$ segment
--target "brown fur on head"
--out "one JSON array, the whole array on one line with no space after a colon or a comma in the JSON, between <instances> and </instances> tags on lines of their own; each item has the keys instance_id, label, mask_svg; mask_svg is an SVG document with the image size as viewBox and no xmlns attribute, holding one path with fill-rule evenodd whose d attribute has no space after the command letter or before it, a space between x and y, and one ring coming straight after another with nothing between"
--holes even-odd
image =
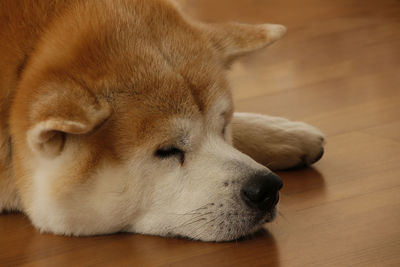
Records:
<instances>
[{"instance_id":1,"label":"brown fur on head","mask_svg":"<svg viewBox=\"0 0 400 267\"><path fill-rule=\"evenodd\" d=\"M174 215L217 203L226 207L226 211L239 210L251 217L241 203L232 200L237 188L223 187L223 181L227 179L243 183L247 174L268 170L232 147L230 122L233 112L231 93L225 77L225 71L230 62L239 56L266 46L285 34L285 27L278 25L250 25L234 23L218 24L205 24L189 20L170 2L159 0L42 1L37 7L27 0L15 2L7 0L0 4L2 32L0 52L6 63L0 63L1 100L6 103L0 114L10 116L9 123L2 121L0 141L13 148L13 176L0 170L0 179L7 180L17 196L2 201L3 207L24 210L36 226L45 231L64 234L84 235L125 230L144 233L165 235L170 234L183 235L204 240L225 240L236 238L253 230L261 220L244 224L231 222L229 233L211 227L205 232L197 232L190 227L176 228L186 220ZM9 150L1 148L3 162L9 159ZM177 148L172 157L163 158L170 147ZM19 27L23 28L17 36L12 36ZM12 136L12 144L5 141Z\"/></svg>"}]
</instances>

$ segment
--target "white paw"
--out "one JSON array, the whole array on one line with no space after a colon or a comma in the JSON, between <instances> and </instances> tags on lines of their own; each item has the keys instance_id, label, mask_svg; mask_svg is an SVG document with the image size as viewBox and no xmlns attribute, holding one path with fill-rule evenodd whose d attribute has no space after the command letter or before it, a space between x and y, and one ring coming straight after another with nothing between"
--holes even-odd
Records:
<instances>
[{"instance_id":1,"label":"white paw","mask_svg":"<svg viewBox=\"0 0 400 267\"><path fill-rule=\"evenodd\" d=\"M322 157L324 152L325 136L320 130L308 124L301 122L294 122L286 120L279 123L279 127L281 130L281 143L277 142L275 162L271 162L269 167L272 169L279 170L293 168L298 168L308 166L318 161Z\"/></svg>"},{"instance_id":2,"label":"white paw","mask_svg":"<svg viewBox=\"0 0 400 267\"><path fill-rule=\"evenodd\" d=\"M312 164L320 159L324 151L323 148L325 142L325 138L321 131L311 125L301 122L295 122L282 118L250 113L235 113L233 124L233 137L235 147L255 160L273 170L279 170L307 166Z\"/></svg>"}]
</instances>

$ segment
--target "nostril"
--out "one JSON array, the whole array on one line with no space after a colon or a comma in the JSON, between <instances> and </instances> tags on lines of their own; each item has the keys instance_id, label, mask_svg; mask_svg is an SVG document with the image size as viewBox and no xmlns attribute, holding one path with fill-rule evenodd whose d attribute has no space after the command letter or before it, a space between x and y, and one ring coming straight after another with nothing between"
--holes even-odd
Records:
<instances>
[{"instance_id":1,"label":"nostril","mask_svg":"<svg viewBox=\"0 0 400 267\"><path fill-rule=\"evenodd\" d=\"M259 203L265 200L266 195L262 193L259 189L260 188L250 187L251 188L242 189L241 195L244 197L246 201L250 201L252 203Z\"/></svg>"}]
</instances>

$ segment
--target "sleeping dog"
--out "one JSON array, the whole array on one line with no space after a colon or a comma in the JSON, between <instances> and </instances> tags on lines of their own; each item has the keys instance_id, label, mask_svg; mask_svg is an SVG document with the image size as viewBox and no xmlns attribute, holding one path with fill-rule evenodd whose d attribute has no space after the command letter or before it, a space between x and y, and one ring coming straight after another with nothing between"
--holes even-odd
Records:
<instances>
[{"instance_id":1,"label":"sleeping dog","mask_svg":"<svg viewBox=\"0 0 400 267\"><path fill-rule=\"evenodd\" d=\"M0 140L0 211L12 210L24 212L39 230L56 234L82 236L122 231L163 236L181 236L204 241L228 241L252 233L274 218L282 180L271 171L312 164L322 156L324 137L320 131L307 124L263 115L234 112L231 93L226 77L227 68L238 57L265 47L282 37L286 31L285 26L272 24L253 25L234 23L207 24L192 20L183 14L173 1L161 0L42 0L2 0L0 4Z\"/></svg>"}]
</instances>

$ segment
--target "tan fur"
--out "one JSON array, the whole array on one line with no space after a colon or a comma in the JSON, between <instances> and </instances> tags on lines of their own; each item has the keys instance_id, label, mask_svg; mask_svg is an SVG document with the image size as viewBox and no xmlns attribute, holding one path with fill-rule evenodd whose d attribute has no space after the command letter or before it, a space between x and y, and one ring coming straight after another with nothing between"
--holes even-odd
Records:
<instances>
[{"instance_id":1,"label":"tan fur","mask_svg":"<svg viewBox=\"0 0 400 267\"><path fill-rule=\"evenodd\" d=\"M102 0L94 1L72 0L45 0L33 3L29 0L5 0L0 3L0 124L0 210L21 210L28 214L36 226L46 231L70 234L103 232L100 230L63 230L62 225L73 219L62 215L56 225L49 227L36 218L38 192L45 192L46 199L55 199L54 210L60 205L75 205L75 195L94 189L101 174L99 169L127 168L127 162L133 158L151 161L155 149L178 142L189 135L188 130L203 124L197 129L220 134L224 125L229 127L233 115L232 98L225 76L226 66L237 57L265 46L280 38L286 30L280 25L204 24L187 19L171 2L160 0ZM262 146L259 151L254 151L254 142L273 143L278 140L285 143L290 139L292 146L297 148L292 136L298 136L296 132L281 139L274 135L267 141L260 136L269 135L269 121L247 121L234 116L233 127L234 142L243 151L265 164L261 150L268 149L268 145ZM310 152L301 145L297 158L308 152L310 158L309 163L321 147L320 133L305 130L306 134L318 136L310 141L316 148ZM265 156L282 161L275 167L284 168L297 164L294 159L287 163L277 148ZM195 151L202 143L200 136L195 141L181 144L189 151ZM262 126L260 132L249 136L247 128ZM145 180L134 181L135 187L145 186ZM217 108L222 101L227 107L221 111ZM103 231L121 230L116 226ZM131 187L121 185L123 193ZM146 198L136 194L137 201ZM184 120L190 122L192 126L185 126ZM133 230L146 233L153 233L146 230ZM225 142L230 143L228 132Z\"/></svg>"}]
</instances>

